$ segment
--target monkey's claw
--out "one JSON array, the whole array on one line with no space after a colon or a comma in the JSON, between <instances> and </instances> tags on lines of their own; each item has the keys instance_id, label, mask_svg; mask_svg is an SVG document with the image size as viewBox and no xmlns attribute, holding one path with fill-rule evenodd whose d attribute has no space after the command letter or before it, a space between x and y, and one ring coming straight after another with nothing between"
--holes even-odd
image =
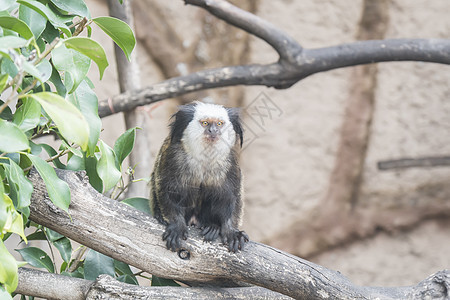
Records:
<instances>
[{"instance_id":1,"label":"monkey's claw","mask_svg":"<svg viewBox=\"0 0 450 300\"><path fill-rule=\"evenodd\" d=\"M244 248L245 243L249 241L249 237L248 236L244 231L240 231L236 230L222 237L223 244L227 244L229 252L236 252L239 250L243 250Z\"/></svg>"},{"instance_id":2,"label":"monkey's claw","mask_svg":"<svg viewBox=\"0 0 450 300\"><path fill-rule=\"evenodd\" d=\"M166 241L166 248L174 252L181 248L181 239L186 240L187 238L187 229L183 226L177 225L179 224L172 223L167 226L165 232L164 232L162 237L163 241Z\"/></svg>"},{"instance_id":3,"label":"monkey's claw","mask_svg":"<svg viewBox=\"0 0 450 300\"><path fill-rule=\"evenodd\" d=\"M212 241L217 239L220 233L220 227L217 225L212 225L204 227L201 233L204 237L204 240L207 241Z\"/></svg>"}]
</instances>

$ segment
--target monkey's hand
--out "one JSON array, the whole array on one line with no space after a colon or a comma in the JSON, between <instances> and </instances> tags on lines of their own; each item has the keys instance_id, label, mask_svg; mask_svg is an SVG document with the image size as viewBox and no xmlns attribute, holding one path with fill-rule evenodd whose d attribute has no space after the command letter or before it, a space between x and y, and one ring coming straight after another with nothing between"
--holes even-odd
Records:
<instances>
[{"instance_id":1,"label":"monkey's hand","mask_svg":"<svg viewBox=\"0 0 450 300\"><path fill-rule=\"evenodd\" d=\"M164 242L165 240L167 249L171 250L172 251L176 251L181 248L181 239L186 240L187 238L187 227L183 224L178 223L174 222L176 223L171 223L167 226L165 231L162 237Z\"/></svg>"},{"instance_id":2,"label":"monkey's hand","mask_svg":"<svg viewBox=\"0 0 450 300\"><path fill-rule=\"evenodd\" d=\"M249 241L249 237L248 236L244 231L240 231L236 229L230 229L232 230L228 230L224 233L223 231L221 234L222 238L222 242L227 245L229 251L232 252L236 252L239 250L243 250L244 248L244 244Z\"/></svg>"}]
</instances>

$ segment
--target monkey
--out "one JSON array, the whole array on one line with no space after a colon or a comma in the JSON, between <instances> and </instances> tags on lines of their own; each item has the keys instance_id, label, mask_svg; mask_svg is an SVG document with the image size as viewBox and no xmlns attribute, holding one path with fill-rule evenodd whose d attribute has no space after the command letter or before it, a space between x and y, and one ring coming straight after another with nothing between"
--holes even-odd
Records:
<instances>
[{"instance_id":1,"label":"monkey","mask_svg":"<svg viewBox=\"0 0 450 300\"><path fill-rule=\"evenodd\" d=\"M177 112L171 117L170 132L160 149L155 162L151 177L150 206L155 218L166 227L162 237L170 251L176 251L181 248L181 240L187 240L188 226L200 227L204 241L213 241L220 237L223 244L227 245L229 252L236 252L243 249L245 243L249 241L248 235L239 229L243 208L243 187L241 170L239 164L238 155L243 143L243 129L240 119L240 112L238 108L226 108L220 105L203 103L196 101L192 103L180 106Z\"/></svg>"}]
</instances>

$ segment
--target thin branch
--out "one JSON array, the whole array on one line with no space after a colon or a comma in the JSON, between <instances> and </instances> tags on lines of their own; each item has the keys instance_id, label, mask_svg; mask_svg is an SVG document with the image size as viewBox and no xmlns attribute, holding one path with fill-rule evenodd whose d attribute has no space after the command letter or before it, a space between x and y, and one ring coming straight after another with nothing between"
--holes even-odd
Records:
<instances>
[{"instance_id":1,"label":"thin branch","mask_svg":"<svg viewBox=\"0 0 450 300\"><path fill-rule=\"evenodd\" d=\"M377 165L379 170L403 169L408 168L413 168L417 167L422 168L428 167L445 166L450 166L450 156L442 156L440 157L432 157L410 158L405 158L394 160L379 161Z\"/></svg>"},{"instance_id":2,"label":"thin branch","mask_svg":"<svg viewBox=\"0 0 450 300\"><path fill-rule=\"evenodd\" d=\"M228 283L244 282L248 284L261 286L297 299L318 299L322 298L345 299L360 299L383 298L406 299L418 293L432 293L443 298L445 291L444 287L450 285L449 271L445 271L436 274L429 280L444 276L444 280L438 281L432 291L428 291L430 285L421 286L380 288L372 287L361 287L354 285L341 274L271 247L250 241L243 252L231 253L222 245L217 242L211 243L203 242L198 229L190 229L188 238L183 244L183 248L176 252L168 251L161 237L165 226L158 224L154 218L129 206L108 198L94 190L80 173L64 170L56 170L57 175L70 186L72 199L69 209L70 215L55 206L49 199L45 184L37 172L33 169L28 176L34 187L30 209L30 220L54 230L97 251L148 272L157 276L191 282L200 282L221 285ZM24 285L23 281L19 283L19 287Z\"/></svg>"},{"instance_id":3,"label":"thin branch","mask_svg":"<svg viewBox=\"0 0 450 300\"><path fill-rule=\"evenodd\" d=\"M191 0L183 1L187 4L195 5L203 8L218 18L224 20L224 21L260 38L265 41L275 49L279 55L281 60L283 60L289 63L295 62L296 58L301 52L302 48L293 38L289 36L269 22L235 6L226 1Z\"/></svg>"}]
</instances>

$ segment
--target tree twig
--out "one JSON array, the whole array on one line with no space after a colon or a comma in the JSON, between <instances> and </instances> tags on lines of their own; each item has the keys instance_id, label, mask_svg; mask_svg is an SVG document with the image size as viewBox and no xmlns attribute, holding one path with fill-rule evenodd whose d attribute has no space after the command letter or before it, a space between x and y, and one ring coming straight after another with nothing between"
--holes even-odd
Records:
<instances>
[{"instance_id":1,"label":"tree twig","mask_svg":"<svg viewBox=\"0 0 450 300\"><path fill-rule=\"evenodd\" d=\"M377 165L379 170L405 169L408 168L420 168L442 166L450 166L450 156L438 156L434 157L430 157L410 158L405 158L393 160L380 161Z\"/></svg>"}]
</instances>

